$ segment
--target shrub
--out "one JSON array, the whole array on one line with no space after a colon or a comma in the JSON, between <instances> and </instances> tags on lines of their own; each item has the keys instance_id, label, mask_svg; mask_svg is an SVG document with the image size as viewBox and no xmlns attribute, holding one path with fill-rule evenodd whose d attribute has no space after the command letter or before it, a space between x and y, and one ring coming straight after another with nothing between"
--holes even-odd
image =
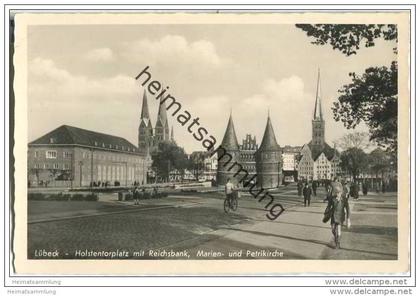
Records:
<instances>
[{"instance_id":1,"label":"shrub","mask_svg":"<svg viewBox=\"0 0 420 296\"><path fill-rule=\"evenodd\" d=\"M93 193L89 194L87 194L84 199L86 201L98 201L99 199L98 195Z\"/></svg>"},{"instance_id":2,"label":"shrub","mask_svg":"<svg viewBox=\"0 0 420 296\"><path fill-rule=\"evenodd\" d=\"M164 192L158 192L157 194L153 194L152 197L152 198L157 199L165 197L169 196L168 195L168 193Z\"/></svg>"},{"instance_id":3,"label":"shrub","mask_svg":"<svg viewBox=\"0 0 420 296\"><path fill-rule=\"evenodd\" d=\"M133 194L129 193L125 193L127 194L124 194L124 199L125 201L129 201L133 200Z\"/></svg>"},{"instance_id":4,"label":"shrub","mask_svg":"<svg viewBox=\"0 0 420 296\"><path fill-rule=\"evenodd\" d=\"M46 200L47 198L47 196L45 194L41 193L28 193L28 199L31 200Z\"/></svg>"},{"instance_id":5,"label":"shrub","mask_svg":"<svg viewBox=\"0 0 420 296\"><path fill-rule=\"evenodd\" d=\"M64 195L61 193L57 194L51 194L48 196L48 200L61 201L68 201L70 199L70 195L68 194L64 194Z\"/></svg>"},{"instance_id":6,"label":"shrub","mask_svg":"<svg viewBox=\"0 0 420 296\"><path fill-rule=\"evenodd\" d=\"M164 198L168 196L168 193L166 192L160 192L159 194L159 198Z\"/></svg>"},{"instance_id":7,"label":"shrub","mask_svg":"<svg viewBox=\"0 0 420 296\"><path fill-rule=\"evenodd\" d=\"M71 198L71 194L63 194L63 200L69 201Z\"/></svg>"},{"instance_id":8,"label":"shrub","mask_svg":"<svg viewBox=\"0 0 420 296\"><path fill-rule=\"evenodd\" d=\"M73 195L72 194L71 200L74 201L83 201L85 197L84 196L83 194L77 193Z\"/></svg>"}]
</instances>

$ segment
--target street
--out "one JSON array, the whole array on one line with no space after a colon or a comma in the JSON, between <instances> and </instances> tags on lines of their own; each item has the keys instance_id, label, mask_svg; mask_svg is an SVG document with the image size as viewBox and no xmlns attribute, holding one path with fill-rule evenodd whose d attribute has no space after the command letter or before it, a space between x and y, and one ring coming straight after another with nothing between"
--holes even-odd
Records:
<instances>
[{"instance_id":1,"label":"street","mask_svg":"<svg viewBox=\"0 0 420 296\"><path fill-rule=\"evenodd\" d=\"M311 207L303 207L303 197L298 197L295 186L279 188L273 195L276 201L282 204L286 211L273 222L266 218L264 206L248 194L242 194L237 211L226 214L223 209L223 195L219 193L205 193L194 195L170 195L166 198L142 200L139 206L129 202L118 202L115 196L101 196L99 202L29 201L28 230L28 259L47 259L36 254L58 251L58 258L78 259L109 258L104 252L124 251L127 259L299 259L397 260L397 200L396 193L371 193L356 200L350 199L352 225L350 229L343 227L341 249L335 250L329 223L321 222L326 205L323 201L326 192L320 188L317 196L312 198ZM102 252L93 255L87 251Z\"/></svg>"}]
</instances>

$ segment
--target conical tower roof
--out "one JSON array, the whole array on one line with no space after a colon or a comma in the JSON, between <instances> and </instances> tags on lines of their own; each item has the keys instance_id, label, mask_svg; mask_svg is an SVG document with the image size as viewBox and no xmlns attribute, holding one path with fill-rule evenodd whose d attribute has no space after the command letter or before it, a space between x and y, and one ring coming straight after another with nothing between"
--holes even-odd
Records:
<instances>
[{"instance_id":1,"label":"conical tower roof","mask_svg":"<svg viewBox=\"0 0 420 296\"><path fill-rule=\"evenodd\" d=\"M320 73L320 69L318 69L318 75L317 84L316 97L314 111L314 115L313 120L318 119L322 120L323 118L322 110L321 97L321 92Z\"/></svg>"},{"instance_id":2,"label":"conical tower roof","mask_svg":"<svg viewBox=\"0 0 420 296\"><path fill-rule=\"evenodd\" d=\"M240 148L239 147L234 126L233 122L232 115L230 115L227 127L221 144L221 147L227 150L237 150Z\"/></svg>"},{"instance_id":3,"label":"conical tower roof","mask_svg":"<svg viewBox=\"0 0 420 296\"><path fill-rule=\"evenodd\" d=\"M142 105L141 115L141 119L150 119L148 104L146 93L146 90L144 90Z\"/></svg>"},{"instance_id":4,"label":"conical tower roof","mask_svg":"<svg viewBox=\"0 0 420 296\"><path fill-rule=\"evenodd\" d=\"M272 126L270 116L268 116L267 122L265 130L261 144L259 150L267 150L271 151L280 149L279 148L279 146L276 140L275 134Z\"/></svg>"}]
</instances>

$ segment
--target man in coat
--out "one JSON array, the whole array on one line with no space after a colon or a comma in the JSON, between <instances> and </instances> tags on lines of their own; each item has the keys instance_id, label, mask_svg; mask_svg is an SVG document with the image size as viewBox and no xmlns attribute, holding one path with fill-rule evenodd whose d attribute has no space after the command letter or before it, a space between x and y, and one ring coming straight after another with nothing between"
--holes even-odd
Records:
<instances>
[{"instance_id":1,"label":"man in coat","mask_svg":"<svg viewBox=\"0 0 420 296\"><path fill-rule=\"evenodd\" d=\"M359 197L359 186L357 182L358 181L356 181L352 183L350 187L350 196L354 198L354 199L358 199Z\"/></svg>"},{"instance_id":2,"label":"man in coat","mask_svg":"<svg viewBox=\"0 0 420 296\"><path fill-rule=\"evenodd\" d=\"M362 184L362 189L363 195L367 195L368 191L368 185L365 179Z\"/></svg>"},{"instance_id":3,"label":"man in coat","mask_svg":"<svg viewBox=\"0 0 420 296\"><path fill-rule=\"evenodd\" d=\"M317 186L317 181L312 181L312 189L314 196L316 196L316 192L318 185Z\"/></svg>"},{"instance_id":4,"label":"man in coat","mask_svg":"<svg viewBox=\"0 0 420 296\"><path fill-rule=\"evenodd\" d=\"M298 195L299 197L303 195L302 194L303 185L301 180L299 180L297 184Z\"/></svg>"},{"instance_id":5,"label":"man in coat","mask_svg":"<svg viewBox=\"0 0 420 296\"><path fill-rule=\"evenodd\" d=\"M305 208L307 205L310 206L311 194L312 194L311 189L308 184L309 183L305 183L305 185L303 189L304 203Z\"/></svg>"}]
</instances>

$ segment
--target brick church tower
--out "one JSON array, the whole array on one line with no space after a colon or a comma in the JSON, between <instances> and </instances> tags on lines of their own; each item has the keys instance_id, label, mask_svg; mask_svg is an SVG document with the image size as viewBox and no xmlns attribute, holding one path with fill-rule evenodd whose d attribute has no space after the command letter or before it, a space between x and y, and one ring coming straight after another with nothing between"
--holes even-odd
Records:
<instances>
[{"instance_id":1,"label":"brick church tower","mask_svg":"<svg viewBox=\"0 0 420 296\"><path fill-rule=\"evenodd\" d=\"M170 141L169 128L166 109L166 103L161 101L160 101L155 129L155 145L157 146L159 142L166 141Z\"/></svg>"},{"instance_id":2,"label":"brick church tower","mask_svg":"<svg viewBox=\"0 0 420 296\"><path fill-rule=\"evenodd\" d=\"M138 146L141 151L147 153L153 153L161 142L175 142L175 139L170 135L168 117L167 119L166 105L165 103L159 104L158 114L156 124L154 129L151 120L148 105L148 101L146 91L144 91L142 105L139 128L138 131Z\"/></svg>"},{"instance_id":3,"label":"brick church tower","mask_svg":"<svg viewBox=\"0 0 420 296\"><path fill-rule=\"evenodd\" d=\"M153 129L150 117L147 100L146 91L144 91L143 97L141 114L140 119L140 123L138 131L138 146L141 151L149 151L153 144Z\"/></svg>"}]
</instances>

